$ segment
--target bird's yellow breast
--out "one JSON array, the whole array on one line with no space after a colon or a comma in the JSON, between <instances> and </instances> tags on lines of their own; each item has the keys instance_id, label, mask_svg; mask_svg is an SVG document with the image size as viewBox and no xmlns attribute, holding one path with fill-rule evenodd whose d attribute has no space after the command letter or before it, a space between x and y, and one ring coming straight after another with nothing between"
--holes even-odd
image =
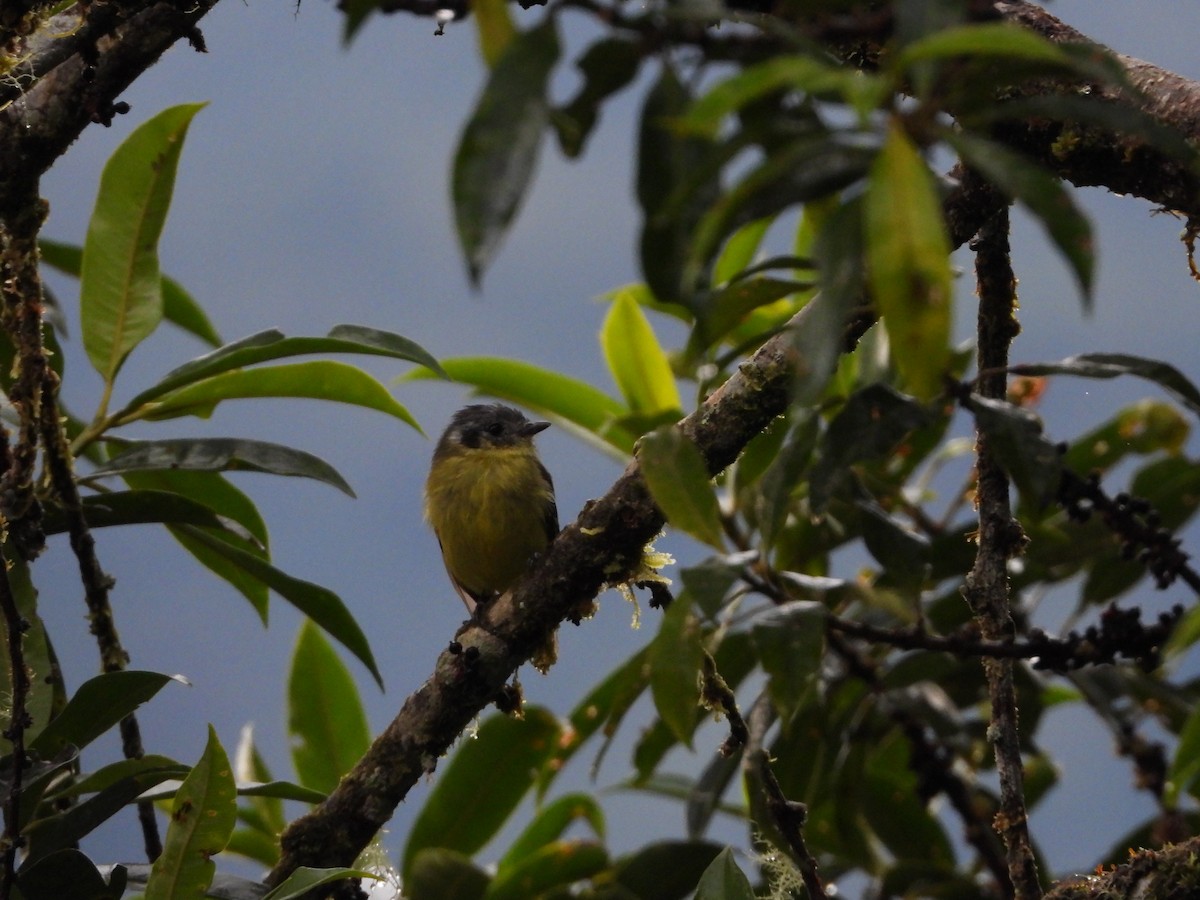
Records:
<instances>
[{"instance_id":1,"label":"bird's yellow breast","mask_svg":"<svg viewBox=\"0 0 1200 900\"><path fill-rule=\"evenodd\" d=\"M547 546L552 536L547 534L546 511L553 498L552 490L542 473L532 446L478 449L461 448L434 461L426 487L425 513L439 540L448 572L452 578L474 595L480 596L507 591L523 573L532 557Z\"/></svg>"}]
</instances>

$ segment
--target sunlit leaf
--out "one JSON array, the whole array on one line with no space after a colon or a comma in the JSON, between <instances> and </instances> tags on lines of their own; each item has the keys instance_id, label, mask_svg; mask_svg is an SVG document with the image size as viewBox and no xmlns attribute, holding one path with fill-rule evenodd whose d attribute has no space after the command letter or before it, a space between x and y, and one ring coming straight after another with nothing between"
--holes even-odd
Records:
<instances>
[{"instance_id":1,"label":"sunlit leaf","mask_svg":"<svg viewBox=\"0 0 1200 900\"><path fill-rule=\"evenodd\" d=\"M494 67L512 42L516 34L516 29L505 0L471 0L470 9L474 19L482 56L489 67Z\"/></svg>"},{"instance_id":2,"label":"sunlit leaf","mask_svg":"<svg viewBox=\"0 0 1200 900\"><path fill-rule=\"evenodd\" d=\"M565 887L588 878L604 870L608 864L608 854L603 846L593 841L577 840L557 840L544 845L515 861L506 869L499 869L484 895L485 900L525 900L530 897L540 896L556 887Z\"/></svg>"},{"instance_id":3,"label":"sunlit leaf","mask_svg":"<svg viewBox=\"0 0 1200 900\"><path fill-rule=\"evenodd\" d=\"M913 393L926 401L941 391L950 360L950 338L952 279L949 241L932 176L915 145L899 124L894 124L871 169L865 201L866 251L872 292L888 333L893 358Z\"/></svg>"},{"instance_id":4,"label":"sunlit leaf","mask_svg":"<svg viewBox=\"0 0 1200 900\"><path fill-rule=\"evenodd\" d=\"M628 291L615 293L601 332L601 344L610 371L631 411L635 414L648 415L681 410L682 404L668 359L641 307Z\"/></svg>"},{"instance_id":5,"label":"sunlit leaf","mask_svg":"<svg viewBox=\"0 0 1200 900\"><path fill-rule=\"evenodd\" d=\"M155 329L163 316L162 280L156 248L170 203L179 156L191 120L204 104L185 104L165 110L136 129L109 159L102 175L95 209L89 224L81 270L81 324L83 344L90 361L106 382L111 383L129 352Z\"/></svg>"}]
</instances>

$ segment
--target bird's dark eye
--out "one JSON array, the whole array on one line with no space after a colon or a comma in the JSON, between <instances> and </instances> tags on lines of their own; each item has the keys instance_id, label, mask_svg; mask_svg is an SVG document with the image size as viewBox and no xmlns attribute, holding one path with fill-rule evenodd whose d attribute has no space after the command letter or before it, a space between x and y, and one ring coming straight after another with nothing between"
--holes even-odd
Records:
<instances>
[{"instance_id":1,"label":"bird's dark eye","mask_svg":"<svg viewBox=\"0 0 1200 900\"><path fill-rule=\"evenodd\" d=\"M504 432L504 425L500 422L493 422L487 426L487 433L493 437L500 437Z\"/></svg>"}]
</instances>

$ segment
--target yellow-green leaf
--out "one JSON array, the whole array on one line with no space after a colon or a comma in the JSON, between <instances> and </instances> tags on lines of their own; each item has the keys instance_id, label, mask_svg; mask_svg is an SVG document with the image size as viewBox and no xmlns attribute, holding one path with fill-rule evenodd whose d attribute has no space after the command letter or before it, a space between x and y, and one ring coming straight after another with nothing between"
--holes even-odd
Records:
<instances>
[{"instance_id":1,"label":"yellow-green leaf","mask_svg":"<svg viewBox=\"0 0 1200 900\"><path fill-rule=\"evenodd\" d=\"M632 293L626 289L613 294L613 302L601 333L601 345L614 380L633 413L648 416L681 409L682 404L668 359L653 330Z\"/></svg>"},{"instance_id":2,"label":"yellow-green leaf","mask_svg":"<svg viewBox=\"0 0 1200 900\"><path fill-rule=\"evenodd\" d=\"M698 449L673 425L666 425L644 436L639 445L638 454L643 476L655 500L672 526L719 550L724 549L718 504L705 463Z\"/></svg>"},{"instance_id":3,"label":"yellow-green leaf","mask_svg":"<svg viewBox=\"0 0 1200 900\"><path fill-rule=\"evenodd\" d=\"M939 392L944 374L950 362L951 296L950 247L933 179L920 153L899 124L894 122L885 143L870 170L865 206L865 233L870 285L890 341L893 357L911 392L923 399L929 399Z\"/></svg>"},{"instance_id":4,"label":"yellow-green leaf","mask_svg":"<svg viewBox=\"0 0 1200 900\"><path fill-rule=\"evenodd\" d=\"M471 0L470 9L474 13L481 52L485 61L489 67L493 68L514 37L516 30L509 11L507 0Z\"/></svg>"}]
</instances>

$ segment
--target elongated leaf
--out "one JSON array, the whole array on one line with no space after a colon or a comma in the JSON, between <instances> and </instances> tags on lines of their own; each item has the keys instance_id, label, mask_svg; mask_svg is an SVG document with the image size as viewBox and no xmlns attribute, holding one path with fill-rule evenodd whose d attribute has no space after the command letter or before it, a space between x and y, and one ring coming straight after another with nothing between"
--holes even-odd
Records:
<instances>
[{"instance_id":1,"label":"elongated leaf","mask_svg":"<svg viewBox=\"0 0 1200 900\"><path fill-rule=\"evenodd\" d=\"M675 740L690 748L699 707L700 691L698 683L703 657L699 624L686 603L677 601L668 608L656 637L650 647L650 685L656 709Z\"/></svg>"},{"instance_id":2,"label":"elongated leaf","mask_svg":"<svg viewBox=\"0 0 1200 900\"><path fill-rule=\"evenodd\" d=\"M785 721L804 700L807 691L817 675L824 647L826 608L819 601L792 601L755 618L752 630L752 637L763 668L769 677L768 688L771 698Z\"/></svg>"},{"instance_id":3,"label":"elongated leaf","mask_svg":"<svg viewBox=\"0 0 1200 900\"><path fill-rule=\"evenodd\" d=\"M551 121L556 131L562 151L570 159L580 155L599 115L599 107L603 101L629 84L637 74L642 58L642 50L637 42L616 36L602 38L591 45L576 63L585 82L574 98L566 105L551 112Z\"/></svg>"},{"instance_id":4,"label":"elongated leaf","mask_svg":"<svg viewBox=\"0 0 1200 900\"><path fill-rule=\"evenodd\" d=\"M189 524L213 528L222 528L226 525L211 509L188 498L164 491L137 490L108 493L85 497L82 504L86 521L91 528L153 523L176 524ZM68 524L61 507L47 505L43 522L48 535L67 532Z\"/></svg>"},{"instance_id":5,"label":"elongated leaf","mask_svg":"<svg viewBox=\"0 0 1200 900\"><path fill-rule=\"evenodd\" d=\"M562 840L546 844L523 858L509 869L497 872L484 895L485 900L522 900L534 896L543 896L545 892L557 887L561 889L597 874L606 868L609 860L607 851L599 843L577 840Z\"/></svg>"},{"instance_id":6,"label":"elongated leaf","mask_svg":"<svg viewBox=\"0 0 1200 900\"><path fill-rule=\"evenodd\" d=\"M1056 362L1024 364L1010 368L1016 374L1037 376L1061 374L1090 378L1109 379L1124 375L1132 375L1149 380L1157 384L1195 413L1200 415L1200 390L1176 368L1165 362L1132 355L1112 353L1094 353L1074 356Z\"/></svg>"},{"instance_id":7,"label":"elongated leaf","mask_svg":"<svg viewBox=\"0 0 1200 900\"><path fill-rule=\"evenodd\" d=\"M637 897L652 897L656 900L683 900L694 896L698 882L707 868L723 849L719 845L701 841L661 841L646 845L634 853L618 860L614 866L615 882L629 890Z\"/></svg>"},{"instance_id":8,"label":"elongated leaf","mask_svg":"<svg viewBox=\"0 0 1200 900\"><path fill-rule=\"evenodd\" d=\"M900 53L894 62L901 71L919 61L951 58L965 56L1003 56L1067 66L1072 64L1073 58L1053 43L1030 30L1010 23L983 23L942 29L909 44Z\"/></svg>"},{"instance_id":9,"label":"elongated leaf","mask_svg":"<svg viewBox=\"0 0 1200 900\"><path fill-rule=\"evenodd\" d=\"M264 626L269 622L269 587L232 558L241 559L234 551L239 551L256 556L265 561L269 559L264 547L257 543L250 543L230 531L195 528L185 525L167 525L168 530L177 541L199 562L238 591L252 606ZM229 544L234 548L228 552L214 550L214 542Z\"/></svg>"},{"instance_id":10,"label":"elongated leaf","mask_svg":"<svg viewBox=\"0 0 1200 900\"><path fill-rule=\"evenodd\" d=\"M573 793L558 798L541 809L500 860L497 867L498 874L508 871L539 849L559 839L575 823L582 820L587 822L598 837L604 838L605 828L603 812L596 800L587 794Z\"/></svg>"},{"instance_id":11,"label":"elongated leaf","mask_svg":"<svg viewBox=\"0 0 1200 900\"><path fill-rule=\"evenodd\" d=\"M25 742L28 747L52 718L60 714L67 701L62 671L38 609L38 592L31 579L30 564L14 555L6 561L7 576L20 617L28 626L23 638L24 662L29 674L29 684L25 702L25 711L28 717L25 726ZM0 665L0 697L12 697L11 665ZM12 702L0 705L0 730L8 728L11 724ZM0 623L0 640L7 640L7 626Z\"/></svg>"},{"instance_id":12,"label":"elongated leaf","mask_svg":"<svg viewBox=\"0 0 1200 900\"><path fill-rule=\"evenodd\" d=\"M102 175L96 205L89 225L81 270L81 322L83 343L90 361L107 383L111 383L129 352L156 328L163 315L162 281L157 254L157 244L169 207L178 160L189 124L203 104L185 104L167 109L136 129L109 159Z\"/></svg>"},{"instance_id":13,"label":"elongated leaf","mask_svg":"<svg viewBox=\"0 0 1200 900\"><path fill-rule=\"evenodd\" d=\"M171 819L164 841L163 852L154 863L145 891L145 900L178 900L201 897L212 881L217 867L211 858L225 848L236 822L236 791L230 763L211 725L207 745L201 758L178 790L172 806Z\"/></svg>"},{"instance_id":14,"label":"elongated leaf","mask_svg":"<svg viewBox=\"0 0 1200 900\"><path fill-rule=\"evenodd\" d=\"M123 420L173 418L185 415L208 417L220 402L232 399L289 397L328 400L360 406L392 415L419 430L419 426L406 409L394 399L384 386L361 369L335 361L308 362L225 372L174 390L145 405L130 410Z\"/></svg>"},{"instance_id":15,"label":"elongated leaf","mask_svg":"<svg viewBox=\"0 0 1200 900\"><path fill-rule=\"evenodd\" d=\"M636 414L649 416L681 409L682 405L667 356L639 305L628 291L619 291L615 295L601 332L601 344L610 371L631 411Z\"/></svg>"},{"instance_id":16,"label":"elongated leaf","mask_svg":"<svg viewBox=\"0 0 1200 900\"><path fill-rule=\"evenodd\" d=\"M889 338L893 358L914 394L927 401L941 391L943 379L950 363L951 289L950 246L932 177L918 150L899 125L894 124L871 170L865 202L865 231L870 283Z\"/></svg>"},{"instance_id":17,"label":"elongated leaf","mask_svg":"<svg viewBox=\"0 0 1200 900\"><path fill-rule=\"evenodd\" d=\"M132 410L171 391L226 372L267 361L311 354L353 354L383 356L416 363L443 377L444 373L436 360L419 345L400 335L363 326L343 324L336 326L324 337L289 337L274 329L260 332L218 348L171 371L157 384L137 395L124 409Z\"/></svg>"},{"instance_id":18,"label":"elongated leaf","mask_svg":"<svg viewBox=\"0 0 1200 900\"><path fill-rule=\"evenodd\" d=\"M418 853L427 848L440 848L468 855L473 854L489 841L533 785L537 771L553 753L562 728L560 722L545 709L526 708L524 720L494 715L485 721L474 738L463 743L439 777L428 800L411 828L403 856L402 868L406 884ZM462 815L467 808L471 815Z\"/></svg>"},{"instance_id":19,"label":"elongated leaf","mask_svg":"<svg viewBox=\"0 0 1200 900\"><path fill-rule=\"evenodd\" d=\"M713 284L719 286L724 285L743 273L755 260L767 232L776 219L772 216L766 216L745 224L730 236L721 251L713 266Z\"/></svg>"},{"instance_id":20,"label":"elongated leaf","mask_svg":"<svg viewBox=\"0 0 1200 900\"><path fill-rule=\"evenodd\" d=\"M370 743L370 733L358 691L349 672L310 620L302 626L293 656L288 685L288 725L291 741L293 765L303 785L327 793L334 789L342 777L364 753Z\"/></svg>"},{"instance_id":21,"label":"elongated leaf","mask_svg":"<svg viewBox=\"0 0 1200 900\"><path fill-rule=\"evenodd\" d=\"M285 476L310 478L333 486L352 497L356 496L351 487L333 467L320 458L301 450L269 442L230 438L183 438L156 441L136 442L91 473L91 477L118 475L147 470L250 471Z\"/></svg>"},{"instance_id":22,"label":"elongated leaf","mask_svg":"<svg viewBox=\"0 0 1200 900\"><path fill-rule=\"evenodd\" d=\"M1061 481L1062 461L1056 447L1043 436L1042 423L1034 413L1000 400L972 396L966 406L974 414L977 426L987 437L989 449L1021 491L1037 509L1050 501Z\"/></svg>"},{"instance_id":23,"label":"elongated leaf","mask_svg":"<svg viewBox=\"0 0 1200 900\"><path fill-rule=\"evenodd\" d=\"M339 597L327 588L295 578L281 571L259 556L224 541L201 529L182 525L184 532L268 587L303 613L344 646L365 665L381 688L382 680L365 634Z\"/></svg>"},{"instance_id":24,"label":"elongated leaf","mask_svg":"<svg viewBox=\"0 0 1200 900\"><path fill-rule=\"evenodd\" d=\"M183 779L190 771L189 767L167 757L159 755L147 755L136 759L125 759L105 766L95 772L78 778L61 790L54 791L49 799L56 801L101 792L124 780L145 774L163 775L165 779Z\"/></svg>"},{"instance_id":25,"label":"elongated leaf","mask_svg":"<svg viewBox=\"0 0 1200 900\"><path fill-rule=\"evenodd\" d=\"M268 895L268 889L260 882L218 871L213 878L207 896L221 900L264 900ZM151 873L151 865L129 865L121 867L127 869L128 883L131 887L145 887ZM296 900L300 893L290 893L286 895L290 900ZM101 866L101 872L111 867ZM273 897L276 892L270 892Z\"/></svg>"},{"instance_id":26,"label":"elongated leaf","mask_svg":"<svg viewBox=\"0 0 1200 900\"><path fill-rule=\"evenodd\" d=\"M720 852L705 871L700 880L694 900L754 900L755 895L746 876L737 865L731 849L727 847Z\"/></svg>"},{"instance_id":27,"label":"elongated leaf","mask_svg":"<svg viewBox=\"0 0 1200 900\"><path fill-rule=\"evenodd\" d=\"M495 66L516 35L516 29L505 0L472 0L470 10L474 18L482 56L489 67Z\"/></svg>"},{"instance_id":28,"label":"elongated leaf","mask_svg":"<svg viewBox=\"0 0 1200 900\"><path fill-rule=\"evenodd\" d=\"M1001 145L966 133L948 131L945 138L958 151L965 161L1001 190L1027 207L1041 223L1070 266L1079 284L1085 309L1091 308L1095 264L1093 239L1089 222L1073 201L1069 192L1061 181L1033 162Z\"/></svg>"},{"instance_id":29,"label":"elongated leaf","mask_svg":"<svg viewBox=\"0 0 1200 900\"><path fill-rule=\"evenodd\" d=\"M339 867L320 869L308 867L299 867L282 883L261 898L264 900L299 900L310 895L315 888L337 881L352 878L374 879L378 877L372 873L358 869Z\"/></svg>"},{"instance_id":30,"label":"elongated leaf","mask_svg":"<svg viewBox=\"0 0 1200 900\"><path fill-rule=\"evenodd\" d=\"M492 877L472 863L468 855L439 847L429 847L419 851L404 877L404 887L406 900L482 900Z\"/></svg>"},{"instance_id":31,"label":"elongated leaf","mask_svg":"<svg viewBox=\"0 0 1200 900\"><path fill-rule=\"evenodd\" d=\"M631 411L620 403L587 383L524 362L492 357L470 357L444 360L442 366L453 380L471 385L489 395L516 403L565 427L578 437L611 454L616 451L617 458L624 462L632 452L636 437L617 423ZM408 377L417 378L430 377L430 373L416 370Z\"/></svg>"},{"instance_id":32,"label":"elongated leaf","mask_svg":"<svg viewBox=\"0 0 1200 900\"><path fill-rule=\"evenodd\" d=\"M17 883L22 900L54 900L82 898L89 900L118 900L124 892L124 879L105 880L93 862L76 848L63 848L21 869Z\"/></svg>"},{"instance_id":33,"label":"elongated leaf","mask_svg":"<svg viewBox=\"0 0 1200 900\"><path fill-rule=\"evenodd\" d=\"M52 756L68 745L83 748L151 698L166 684L172 680L172 676L147 671L128 670L101 674L82 684L59 715L54 718L29 746L44 757Z\"/></svg>"},{"instance_id":34,"label":"elongated leaf","mask_svg":"<svg viewBox=\"0 0 1200 900\"><path fill-rule=\"evenodd\" d=\"M724 543L718 502L704 461L699 451L676 426L668 424L644 436L639 445L638 454L643 476L656 502L672 526L719 550L723 550Z\"/></svg>"},{"instance_id":35,"label":"elongated leaf","mask_svg":"<svg viewBox=\"0 0 1200 900\"><path fill-rule=\"evenodd\" d=\"M548 16L542 24L512 39L493 68L488 83L464 131L455 156L452 191L458 235L472 283L477 283L493 256L522 203L532 177L550 110L547 94L547 83L560 51L555 19Z\"/></svg>"},{"instance_id":36,"label":"elongated leaf","mask_svg":"<svg viewBox=\"0 0 1200 900\"><path fill-rule=\"evenodd\" d=\"M166 275L161 275L161 288L164 319L212 346L220 346L222 341L205 312L180 283ZM79 278L82 268L83 248L43 238L38 241L42 262L64 273Z\"/></svg>"},{"instance_id":37,"label":"elongated leaf","mask_svg":"<svg viewBox=\"0 0 1200 900\"><path fill-rule=\"evenodd\" d=\"M129 472L122 477L133 489L162 491L182 496L207 507L220 516L235 523L244 529L258 546L265 549L270 545L266 525L257 508L247 495L232 484L219 473L213 472L170 470Z\"/></svg>"}]
</instances>

